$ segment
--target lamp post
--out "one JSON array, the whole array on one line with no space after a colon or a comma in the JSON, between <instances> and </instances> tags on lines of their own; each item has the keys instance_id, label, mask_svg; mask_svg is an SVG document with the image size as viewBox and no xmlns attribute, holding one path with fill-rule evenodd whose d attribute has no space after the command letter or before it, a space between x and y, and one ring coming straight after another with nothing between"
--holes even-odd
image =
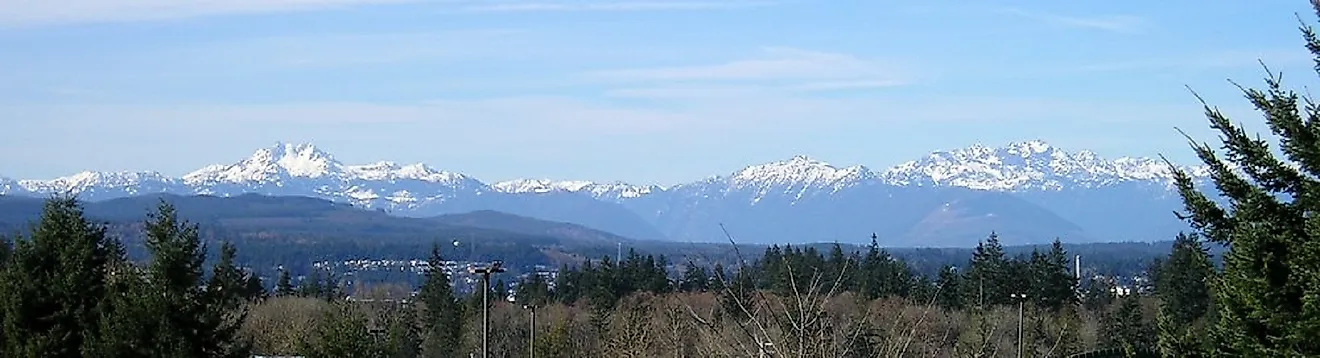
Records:
<instances>
[{"instance_id":1,"label":"lamp post","mask_svg":"<svg viewBox=\"0 0 1320 358\"><path fill-rule=\"evenodd\" d=\"M488 358L488 343L489 321L488 313L489 307L488 295L490 290L489 283L490 275L505 272L505 270L502 266L502 261L496 260L485 266L469 266L469 272L473 274L480 274L482 277L482 298L483 302L482 313L482 317L483 321L482 326L482 358Z\"/></svg>"},{"instance_id":2,"label":"lamp post","mask_svg":"<svg viewBox=\"0 0 1320 358\"><path fill-rule=\"evenodd\" d=\"M1017 357L1021 358L1023 353L1023 310L1027 295L1022 293L1014 293L1009 296L1019 301L1018 334L1017 341L1018 339L1018 348Z\"/></svg>"},{"instance_id":3,"label":"lamp post","mask_svg":"<svg viewBox=\"0 0 1320 358\"><path fill-rule=\"evenodd\" d=\"M529 358L535 358L535 351L534 353L535 345L535 330L536 306L533 304L527 304L522 307L530 311L529 334Z\"/></svg>"}]
</instances>

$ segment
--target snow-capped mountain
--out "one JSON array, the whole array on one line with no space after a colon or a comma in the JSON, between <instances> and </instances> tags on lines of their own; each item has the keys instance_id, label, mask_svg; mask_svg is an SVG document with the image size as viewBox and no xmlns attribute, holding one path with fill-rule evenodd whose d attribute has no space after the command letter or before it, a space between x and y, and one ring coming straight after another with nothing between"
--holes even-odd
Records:
<instances>
[{"instance_id":1,"label":"snow-capped mountain","mask_svg":"<svg viewBox=\"0 0 1320 358\"><path fill-rule=\"evenodd\" d=\"M1107 160L1090 151L1067 152L1039 140L1012 143L1000 148L991 148L979 144L953 151L937 151L922 159L906 162L885 171L882 175L887 182L899 185L944 185L986 190L1018 191L1025 190L1056 190L1105 187L1126 183L1142 183L1170 185L1173 179L1173 168L1158 159L1125 157L1114 160ZM1181 167L1196 175L1204 176L1204 170L1198 167Z\"/></svg>"},{"instance_id":2,"label":"snow-capped mountain","mask_svg":"<svg viewBox=\"0 0 1320 358\"><path fill-rule=\"evenodd\" d=\"M1127 157L1109 160L1089 151L1068 152L1037 139L993 148L979 144L960 149L936 151L927 156L876 172L863 165L841 167L803 155L751 166L672 187L611 182L522 179L488 184L465 174L444 171L421 163L405 165L387 161L357 165L344 164L327 152L310 144L276 143L234 163L207 166L176 179L152 172L130 173L86 172L51 180L16 180L0 178L0 194L41 196L59 193L76 193L89 201L152 193L197 194L228 196L250 193L317 197L410 216L433 215L478 210L497 210L544 219L571 222L632 237L710 240L710 229L724 219L772 229L753 230L770 241L801 241L784 235L810 236L815 241L835 234L831 226L862 230L857 224L842 224L823 217L849 217L845 210L866 210L866 214L848 220L871 222L907 218L904 224L887 225L901 232L932 232L912 225L943 225L975 215L999 218L985 225L1025 225L1011 222L1014 212L999 212L1008 207L1019 213L1042 209L1030 215L1038 226L1067 231L1079 220L1076 206L1107 207L1090 201L1081 204L1069 199L1104 192L1105 196L1138 201L1126 206L1151 206L1168 213L1173 168L1157 159ZM1080 226L1088 232L1104 232L1103 236L1162 235L1166 233L1109 232L1091 227L1105 224L1089 223ZM1205 177L1203 167L1183 167L1195 176ZM978 227L969 229L1005 232L1005 228ZM818 220L820 224L802 225L803 220ZM1115 208L1129 213L1147 211ZM794 225L811 229L784 229Z\"/></svg>"}]
</instances>

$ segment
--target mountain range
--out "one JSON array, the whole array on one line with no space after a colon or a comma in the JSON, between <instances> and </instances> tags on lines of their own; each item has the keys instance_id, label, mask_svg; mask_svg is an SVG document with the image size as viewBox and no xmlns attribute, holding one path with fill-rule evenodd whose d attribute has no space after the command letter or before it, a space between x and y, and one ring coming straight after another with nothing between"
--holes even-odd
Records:
<instances>
[{"instance_id":1,"label":"mountain range","mask_svg":"<svg viewBox=\"0 0 1320 358\"><path fill-rule=\"evenodd\" d=\"M29 196L75 193L83 200L98 201L152 194L235 196L246 194L314 197L402 216L420 217L488 210L551 221L571 223L636 239L708 242L726 241L725 228L741 243L868 242L874 232L889 246L966 247L995 231L1006 244L1034 244L1060 239L1071 242L1166 240L1188 226L1172 215L1182 204L1172 185L1173 167L1158 159L1125 157L1109 160L1089 151L1066 151L1038 139L994 147L979 145L941 151L879 171L861 165L842 167L801 155L673 186L605 182L532 179L487 183L465 174L445 171L421 163L405 165L387 161L361 165L346 164L312 144L276 143L234 163L207 166L176 179L156 172L85 172L49 180L17 180L0 177L0 195ZM1204 166L1180 167L1199 180L1209 180Z\"/></svg>"}]
</instances>

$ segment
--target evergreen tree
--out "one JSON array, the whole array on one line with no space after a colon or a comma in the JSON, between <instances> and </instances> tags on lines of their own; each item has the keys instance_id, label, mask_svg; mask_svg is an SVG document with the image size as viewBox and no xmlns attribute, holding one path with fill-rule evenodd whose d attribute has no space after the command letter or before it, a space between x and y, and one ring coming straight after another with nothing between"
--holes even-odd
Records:
<instances>
[{"instance_id":1,"label":"evergreen tree","mask_svg":"<svg viewBox=\"0 0 1320 358\"><path fill-rule=\"evenodd\" d=\"M292 284L290 275L287 269L281 268L279 271L279 277L275 287L275 291L274 292L276 296L288 296L295 295L297 292Z\"/></svg>"},{"instance_id":2,"label":"evergreen tree","mask_svg":"<svg viewBox=\"0 0 1320 358\"><path fill-rule=\"evenodd\" d=\"M1276 156L1268 141L1249 135L1245 129L1208 104L1203 107L1210 126L1219 133L1224 153L1221 157L1210 144L1192 143L1193 150L1209 168L1211 180L1228 204L1222 207L1197 188L1192 178L1184 171L1176 171L1176 183L1185 205L1185 217L1207 240L1228 246L1223 258L1223 271L1212 290L1217 317L1211 336L1218 356L1320 356L1320 300L1320 228L1320 216L1313 215L1320 207L1315 193L1320 183L1320 107L1308 98L1302 103L1297 93L1283 88L1280 76L1268 72L1265 90L1242 88L1246 97L1260 111L1273 134L1277 136L1281 157ZM1320 38L1310 25L1303 24L1301 30L1308 49L1315 60L1320 61ZM1314 9L1320 14L1320 3L1312 2Z\"/></svg>"},{"instance_id":3,"label":"evergreen tree","mask_svg":"<svg viewBox=\"0 0 1320 358\"><path fill-rule=\"evenodd\" d=\"M515 294L515 300L520 303L538 306L543 306L549 303L550 295L548 284L543 276L535 272L530 274L518 284Z\"/></svg>"},{"instance_id":4,"label":"evergreen tree","mask_svg":"<svg viewBox=\"0 0 1320 358\"><path fill-rule=\"evenodd\" d=\"M394 309L388 311L383 323L385 331L381 345L386 357L393 358L415 358L422 355L422 339L417 329L416 320L413 309Z\"/></svg>"},{"instance_id":5,"label":"evergreen tree","mask_svg":"<svg viewBox=\"0 0 1320 358\"><path fill-rule=\"evenodd\" d=\"M1115 311L1105 316L1101 332L1102 346L1106 348L1118 348L1124 351L1126 355L1130 357L1136 352L1155 348L1154 336L1155 332L1149 321L1144 316L1141 309L1139 295L1133 294L1120 298L1120 305Z\"/></svg>"},{"instance_id":6,"label":"evergreen tree","mask_svg":"<svg viewBox=\"0 0 1320 358\"><path fill-rule=\"evenodd\" d=\"M940 269L936 284L938 288L938 294L936 302L940 307L951 310L958 310L963 308L962 277L957 272L955 267L947 265Z\"/></svg>"},{"instance_id":7,"label":"evergreen tree","mask_svg":"<svg viewBox=\"0 0 1320 358\"><path fill-rule=\"evenodd\" d=\"M265 299L268 296L262 280L256 273L249 270L245 273L244 282L244 289L243 296L247 301L258 302Z\"/></svg>"},{"instance_id":8,"label":"evergreen tree","mask_svg":"<svg viewBox=\"0 0 1320 358\"><path fill-rule=\"evenodd\" d=\"M112 257L120 246L106 235L105 226L87 220L78 201L72 197L57 197L46 201L39 221L28 238L17 242L0 276L0 327L4 340L0 355L6 357L79 357L83 351L94 352L107 285L106 279L111 263L122 259Z\"/></svg>"},{"instance_id":9,"label":"evergreen tree","mask_svg":"<svg viewBox=\"0 0 1320 358\"><path fill-rule=\"evenodd\" d=\"M492 294L489 299L492 303L494 302L503 301L507 299L509 291L505 282L503 279L496 279L494 286L492 289Z\"/></svg>"},{"instance_id":10,"label":"evergreen tree","mask_svg":"<svg viewBox=\"0 0 1320 358\"><path fill-rule=\"evenodd\" d=\"M2 270L12 253L13 248L12 245L12 241L8 237L0 236L0 268Z\"/></svg>"},{"instance_id":11,"label":"evergreen tree","mask_svg":"<svg viewBox=\"0 0 1320 358\"><path fill-rule=\"evenodd\" d=\"M1170 254L1161 264L1155 276L1155 289L1161 303L1160 308L1164 315L1169 317L1174 325L1187 325L1204 316L1211 306L1210 281L1214 279L1214 268L1207 249L1202 244L1197 235L1184 233L1177 236Z\"/></svg>"},{"instance_id":12,"label":"evergreen tree","mask_svg":"<svg viewBox=\"0 0 1320 358\"><path fill-rule=\"evenodd\" d=\"M324 297L325 289L323 286L322 272L321 268L313 267L303 279L299 283L297 290L299 296L317 298Z\"/></svg>"},{"instance_id":13,"label":"evergreen tree","mask_svg":"<svg viewBox=\"0 0 1320 358\"><path fill-rule=\"evenodd\" d=\"M1083 305L1088 311L1095 312L1099 312L1110 306L1114 300L1114 294L1111 290L1115 287L1112 283L1106 280L1090 279L1084 287L1081 295Z\"/></svg>"},{"instance_id":14,"label":"evergreen tree","mask_svg":"<svg viewBox=\"0 0 1320 358\"><path fill-rule=\"evenodd\" d=\"M150 292L148 302L157 321L157 332L153 338L153 355L177 357L248 357L247 344L236 340L238 327L245 315L240 309L243 303L242 290L244 286L241 275L233 265L236 252L232 245L223 245L219 261L213 270L214 274L209 281L204 281L205 245L201 242L197 225L180 220L174 207L162 200L155 212L150 214L145 227L145 245L153 257L145 270Z\"/></svg>"},{"instance_id":15,"label":"evergreen tree","mask_svg":"<svg viewBox=\"0 0 1320 358\"><path fill-rule=\"evenodd\" d=\"M136 266L126 263L119 263L111 268L111 272L107 282L107 296L103 303L98 332L90 349L84 351L84 356L113 358L126 357L151 357L154 352L154 343L159 324L153 298L148 293L152 291L143 272Z\"/></svg>"},{"instance_id":16,"label":"evergreen tree","mask_svg":"<svg viewBox=\"0 0 1320 358\"><path fill-rule=\"evenodd\" d=\"M1010 303L1010 296L1012 289L1008 286L1012 281L1010 262L1006 259L1001 245L996 234L992 233L986 240L978 244L973 254L970 264L963 281L964 301L967 305L981 306L997 305Z\"/></svg>"},{"instance_id":17,"label":"evergreen tree","mask_svg":"<svg viewBox=\"0 0 1320 358\"><path fill-rule=\"evenodd\" d=\"M422 323L424 333L423 344L423 352L426 357L455 357L461 344L462 335L463 314L461 307L453 292L449 276L444 269L444 261L440 253L438 244L432 248L431 257L427 260L428 268L425 279L417 298L424 308Z\"/></svg>"},{"instance_id":18,"label":"evergreen tree","mask_svg":"<svg viewBox=\"0 0 1320 358\"><path fill-rule=\"evenodd\" d=\"M208 338L207 357L249 357L250 343L238 338L238 330L247 315L246 303L253 299L253 293L249 292L249 283L245 273L233 264L237 255L236 249L230 242L223 242L218 261L213 267L211 276L206 285L205 299L208 306L203 309L201 320L211 331L211 337Z\"/></svg>"},{"instance_id":19,"label":"evergreen tree","mask_svg":"<svg viewBox=\"0 0 1320 358\"><path fill-rule=\"evenodd\" d=\"M711 278L709 273L706 268L697 266L694 262L689 261L686 265L683 277L679 285L679 290L683 292L704 292L708 290Z\"/></svg>"},{"instance_id":20,"label":"evergreen tree","mask_svg":"<svg viewBox=\"0 0 1320 358\"><path fill-rule=\"evenodd\" d=\"M1180 233L1175 240L1172 250L1168 257L1159 264L1155 274L1155 291L1160 300L1159 312L1157 318L1158 341L1160 348L1166 355L1197 356L1203 353L1204 324L1203 319L1210 310L1212 300L1209 286L1214 277L1214 269L1207 250L1195 234Z\"/></svg>"},{"instance_id":21,"label":"evergreen tree","mask_svg":"<svg viewBox=\"0 0 1320 358\"><path fill-rule=\"evenodd\" d=\"M145 227L145 245L152 257L146 271L151 299L150 303L159 318L158 334L154 339L153 353L173 357L203 357L212 352L208 334L214 332L216 322L207 322L207 299L203 289L205 247L200 241L197 226L180 221L174 208L162 200L155 212L151 213Z\"/></svg>"},{"instance_id":22,"label":"evergreen tree","mask_svg":"<svg viewBox=\"0 0 1320 358\"><path fill-rule=\"evenodd\" d=\"M1038 306L1055 312L1067 305L1076 304L1076 298L1075 289L1077 285L1077 279L1068 269L1068 263L1067 254L1060 241L1056 239L1051 246L1049 252L1042 254L1033 252L1032 259L1030 264L1032 281L1031 296Z\"/></svg>"}]
</instances>

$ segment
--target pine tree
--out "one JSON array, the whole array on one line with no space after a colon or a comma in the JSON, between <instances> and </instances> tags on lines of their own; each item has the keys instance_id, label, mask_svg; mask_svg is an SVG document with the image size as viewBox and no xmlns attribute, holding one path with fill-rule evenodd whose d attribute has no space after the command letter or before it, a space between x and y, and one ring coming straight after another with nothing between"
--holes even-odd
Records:
<instances>
[{"instance_id":1,"label":"pine tree","mask_svg":"<svg viewBox=\"0 0 1320 358\"><path fill-rule=\"evenodd\" d=\"M153 342L153 353L164 356L181 357L204 357L211 353L212 343L210 334L214 332L217 322L210 320L207 303L210 299L203 290L205 247L200 241L197 226L180 221L173 206L162 201L155 212L151 213L145 227L145 244L152 257L146 271L151 297L150 303L160 321L159 332Z\"/></svg>"},{"instance_id":2,"label":"pine tree","mask_svg":"<svg viewBox=\"0 0 1320 358\"><path fill-rule=\"evenodd\" d=\"M1190 324L1204 316L1211 306L1210 283L1215 277L1214 268L1207 249L1202 244L1197 235L1184 233L1177 236L1170 254L1161 264L1155 276L1156 293L1161 302L1161 311L1172 320L1174 325L1185 325Z\"/></svg>"},{"instance_id":3,"label":"pine tree","mask_svg":"<svg viewBox=\"0 0 1320 358\"><path fill-rule=\"evenodd\" d=\"M679 290L683 292L704 292L708 290L711 278L709 273L706 268L697 266L694 262L689 261L686 265L683 277L679 285Z\"/></svg>"},{"instance_id":4,"label":"pine tree","mask_svg":"<svg viewBox=\"0 0 1320 358\"><path fill-rule=\"evenodd\" d=\"M119 246L116 241L107 237L105 227L87 220L78 201L72 197L57 197L46 201L39 221L28 238L16 242L13 252L0 275L0 328L5 342L0 342L0 357L79 357L83 351L94 352L100 325L110 263L120 260L112 257Z\"/></svg>"},{"instance_id":5,"label":"pine tree","mask_svg":"<svg viewBox=\"0 0 1320 358\"><path fill-rule=\"evenodd\" d=\"M1214 277L1214 268L1207 250L1195 234L1179 233L1173 245L1172 250L1166 259L1161 261L1155 274L1155 286L1156 294L1160 299L1160 307L1157 319L1158 344L1165 355L1198 356L1202 354L1203 321L1212 304L1212 300L1209 286Z\"/></svg>"},{"instance_id":6,"label":"pine tree","mask_svg":"<svg viewBox=\"0 0 1320 358\"><path fill-rule=\"evenodd\" d=\"M543 276L537 273L533 272L520 282L515 293L515 300L520 303L538 306L543 306L549 303L550 295L548 284Z\"/></svg>"},{"instance_id":7,"label":"pine tree","mask_svg":"<svg viewBox=\"0 0 1320 358\"><path fill-rule=\"evenodd\" d=\"M154 297L150 295L151 289L141 269L132 264L121 263L111 268L111 274L107 281L107 295L102 307L98 333L95 338L91 348L83 352L84 356L104 357L108 358L149 357L154 353L154 344L159 325Z\"/></svg>"},{"instance_id":8,"label":"pine tree","mask_svg":"<svg viewBox=\"0 0 1320 358\"><path fill-rule=\"evenodd\" d=\"M1266 90L1242 88L1249 101L1260 111L1273 134L1277 136L1282 157L1276 156L1268 141L1249 135L1243 127L1234 123L1217 109L1205 104L1205 114L1212 128L1220 134L1223 156L1206 143L1191 143L1196 154L1208 167L1215 186L1229 205L1221 206L1200 191L1186 172L1176 171L1176 183L1185 205L1185 218L1208 240L1228 246L1223 258L1223 271L1212 290L1218 317L1210 335L1219 356L1320 356L1320 300L1320 216L1313 215L1320 207L1315 193L1320 184L1320 107L1309 98L1302 102L1296 92L1282 88L1281 76L1267 70ZM1300 26L1306 45L1315 60L1320 61L1320 38L1309 24ZM1311 2L1315 11L1320 14L1320 2Z\"/></svg>"},{"instance_id":9,"label":"pine tree","mask_svg":"<svg viewBox=\"0 0 1320 358\"><path fill-rule=\"evenodd\" d=\"M448 274L444 270L444 262L437 245L432 248L431 257L427 260L428 268L425 281L418 295L418 299L424 308L422 322L424 334L423 343L423 351L426 357L455 357L461 344L463 329L463 316L462 307L454 295Z\"/></svg>"},{"instance_id":10,"label":"pine tree","mask_svg":"<svg viewBox=\"0 0 1320 358\"><path fill-rule=\"evenodd\" d=\"M508 295L509 291L505 282L503 279L497 279L491 292L490 300L492 303L506 300Z\"/></svg>"},{"instance_id":11,"label":"pine tree","mask_svg":"<svg viewBox=\"0 0 1320 358\"><path fill-rule=\"evenodd\" d=\"M974 252L970 264L963 281L964 301L967 305L980 306L991 306L1009 303L1012 289L1008 286L1012 280L1010 263L1006 258L1001 245L996 234L992 233L986 240L978 244Z\"/></svg>"},{"instance_id":12,"label":"pine tree","mask_svg":"<svg viewBox=\"0 0 1320 358\"><path fill-rule=\"evenodd\" d=\"M207 357L249 357L250 343L245 340L239 339L238 330L247 315L246 304L251 298L246 275L234 264L237 254L236 248L228 241L222 244L218 261L213 267L211 276L206 285L205 298L206 307L202 311L202 322L210 332L210 337L206 337L206 345L204 349Z\"/></svg>"},{"instance_id":13,"label":"pine tree","mask_svg":"<svg viewBox=\"0 0 1320 358\"><path fill-rule=\"evenodd\" d=\"M1069 272L1067 255L1060 241L1056 239L1046 253L1033 252L1030 266L1032 281L1031 296L1033 301L1040 307L1056 312L1067 305L1076 303L1075 288L1078 280Z\"/></svg>"},{"instance_id":14,"label":"pine tree","mask_svg":"<svg viewBox=\"0 0 1320 358\"><path fill-rule=\"evenodd\" d=\"M287 269L281 268L279 271L279 277L275 287L275 291L274 292L276 296L288 296L295 295L297 292L292 284L290 275Z\"/></svg>"},{"instance_id":15,"label":"pine tree","mask_svg":"<svg viewBox=\"0 0 1320 358\"><path fill-rule=\"evenodd\" d=\"M1118 308L1113 312L1105 316L1101 333L1102 345L1107 348L1118 348L1125 352L1126 356L1131 356L1136 352L1155 348L1154 338L1155 334L1154 329L1142 313L1139 296L1133 294L1122 297Z\"/></svg>"},{"instance_id":16,"label":"pine tree","mask_svg":"<svg viewBox=\"0 0 1320 358\"><path fill-rule=\"evenodd\" d=\"M950 310L958 310L963 308L962 277L957 272L955 267L947 265L940 270L936 284L938 288L937 304L941 307Z\"/></svg>"}]
</instances>

